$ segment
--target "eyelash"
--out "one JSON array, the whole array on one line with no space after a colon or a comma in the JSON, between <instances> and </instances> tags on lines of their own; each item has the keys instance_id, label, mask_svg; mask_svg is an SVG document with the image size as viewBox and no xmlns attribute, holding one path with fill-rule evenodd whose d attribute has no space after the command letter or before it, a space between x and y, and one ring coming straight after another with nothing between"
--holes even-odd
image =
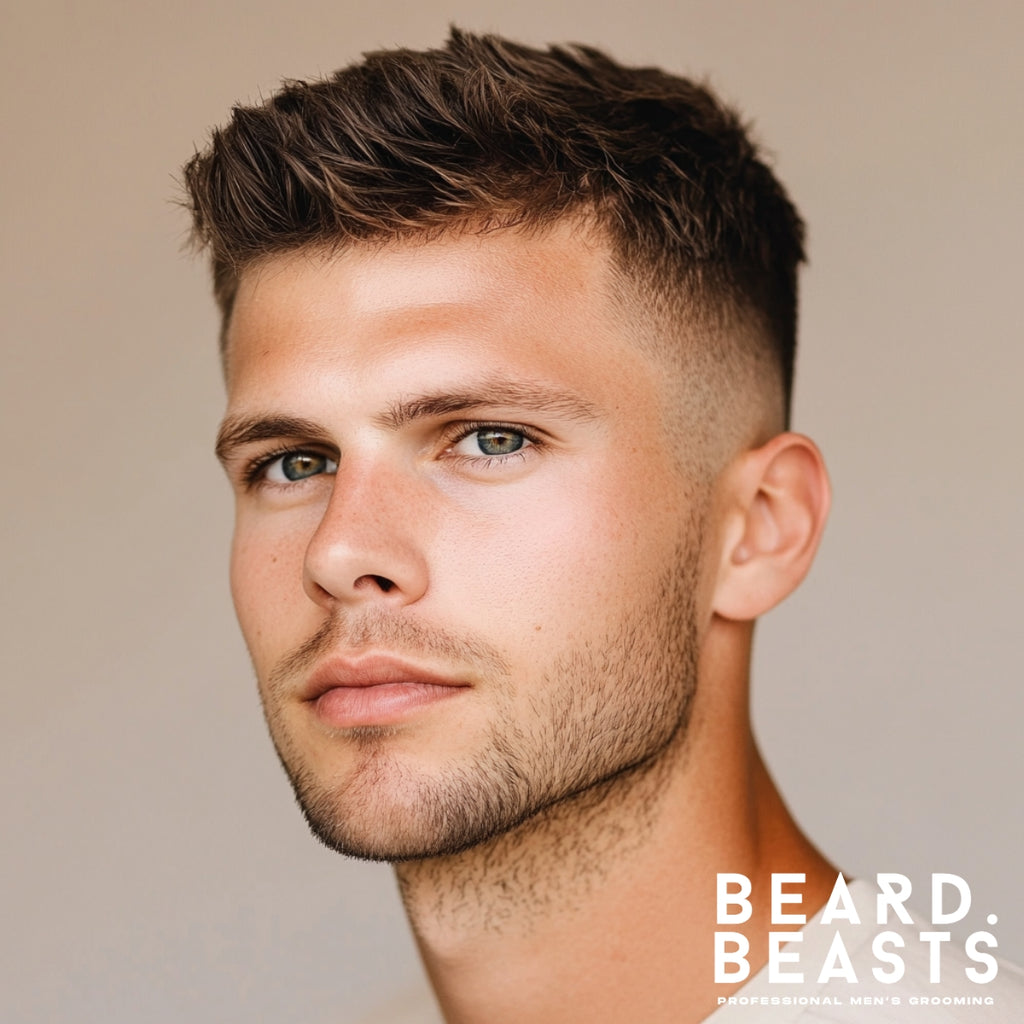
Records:
<instances>
[{"instance_id":1,"label":"eyelash","mask_svg":"<svg viewBox=\"0 0 1024 1024\"><path fill-rule=\"evenodd\" d=\"M520 424L498 421L470 421L453 425L452 431L446 443L446 451L449 451L462 441L476 433L486 431L505 431L522 436L529 444L520 450L502 455L453 455L450 457L462 464L471 464L477 466L495 466L530 457L526 454L530 449L541 447L543 443L538 434Z\"/></svg>"},{"instance_id":2,"label":"eyelash","mask_svg":"<svg viewBox=\"0 0 1024 1024\"><path fill-rule=\"evenodd\" d=\"M542 440L536 433L519 424L497 421L471 421L453 425L444 441L445 451L449 451L462 441L475 433L488 430L506 431L520 435L529 442L528 446L511 453L500 455L451 455L452 459L462 464L494 466L508 463L513 460L526 458L528 449L542 446ZM242 480L247 489L266 483L265 474L271 465L286 456L307 454L336 459L337 454L329 454L311 447L295 446L284 446L259 455L245 464L242 473Z\"/></svg>"},{"instance_id":3,"label":"eyelash","mask_svg":"<svg viewBox=\"0 0 1024 1024\"><path fill-rule=\"evenodd\" d=\"M242 480L247 488L267 483L265 476L266 472L273 463L287 456L307 454L325 458L334 458L338 456L329 454L311 447L295 446L286 446L263 453L246 463L242 472ZM303 481L294 481L298 483Z\"/></svg>"}]
</instances>

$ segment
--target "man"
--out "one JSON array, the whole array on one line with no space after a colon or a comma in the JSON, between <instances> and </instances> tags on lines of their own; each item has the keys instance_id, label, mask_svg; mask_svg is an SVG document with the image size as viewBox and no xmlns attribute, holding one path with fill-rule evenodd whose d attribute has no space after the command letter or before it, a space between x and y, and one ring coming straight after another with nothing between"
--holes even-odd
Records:
<instances>
[{"instance_id":1,"label":"man","mask_svg":"<svg viewBox=\"0 0 1024 1024\"><path fill-rule=\"evenodd\" d=\"M971 994L1000 974L983 938L955 956L930 939L904 956L899 980L891 957L922 929L903 912L898 878L878 880L892 914L871 931L893 936L866 967L830 941L797 973L792 952L870 924L874 895L851 890L793 822L752 741L747 701L753 621L798 586L813 560L829 508L829 482L817 447L787 429L803 231L799 215L733 114L704 88L654 69L627 69L589 48L538 50L454 31L444 50L378 53L322 82L291 84L259 108L242 108L186 170L197 239L211 250L229 404L216 447L238 497L231 584L275 746L314 834L340 853L394 862L407 911L442 1010L450 1022L729 1021L770 983L818 999L743 1011L743 1020L889 1019L887 1013L819 1002L820 991L936 992L928 956L946 956L946 981Z\"/></svg>"}]
</instances>

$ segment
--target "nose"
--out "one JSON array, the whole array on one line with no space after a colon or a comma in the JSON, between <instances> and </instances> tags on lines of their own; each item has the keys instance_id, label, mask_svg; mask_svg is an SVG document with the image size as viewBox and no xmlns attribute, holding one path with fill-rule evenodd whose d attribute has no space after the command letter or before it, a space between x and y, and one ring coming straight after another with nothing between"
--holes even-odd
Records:
<instances>
[{"instance_id":1,"label":"nose","mask_svg":"<svg viewBox=\"0 0 1024 1024\"><path fill-rule=\"evenodd\" d=\"M309 598L331 611L340 605L382 603L397 606L411 604L420 599L428 588L427 565L421 536L426 518L413 510L423 509L422 495L417 495L414 482L378 465L354 465L341 458L330 500L306 550L303 584Z\"/></svg>"}]
</instances>

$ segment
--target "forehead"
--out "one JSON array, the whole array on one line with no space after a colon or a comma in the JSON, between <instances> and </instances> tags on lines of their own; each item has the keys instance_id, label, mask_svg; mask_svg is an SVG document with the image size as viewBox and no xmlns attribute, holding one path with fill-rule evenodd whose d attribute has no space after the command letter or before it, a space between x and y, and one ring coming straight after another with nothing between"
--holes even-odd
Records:
<instances>
[{"instance_id":1,"label":"forehead","mask_svg":"<svg viewBox=\"0 0 1024 1024\"><path fill-rule=\"evenodd\" d=\"M464 367L467 371L552 376L586 386L622 387L623 377L647 387L658 377L653 365L630 340L631 332L620 316L608 247L594 233L568 221L540 234L512 229L448 235L436 239L356 245L335 253L301 252L274 257L247 269L242 275L226 339L226 365L231 403L244 400L257 389L263 395L327 372L345 372L349 385L371 389L380 385L382 371L392 375L398 387L410 385L418 375L432 377Z\"/></svg>"}]
</instances>

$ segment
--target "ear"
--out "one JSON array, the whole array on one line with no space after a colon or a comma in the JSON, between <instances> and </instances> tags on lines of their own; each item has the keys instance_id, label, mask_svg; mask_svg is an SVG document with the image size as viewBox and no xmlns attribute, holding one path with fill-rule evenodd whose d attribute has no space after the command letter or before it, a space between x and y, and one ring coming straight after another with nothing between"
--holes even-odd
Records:
<instances>
[{"instance_id":1,"label":"ear","mask_svg":"<svg viewBox=\"0 0 1024 1024\"><path fill-rule=\"evenodd\" d=\"M814 443L800 434L782 433L760 448L743 454L727 470L722 479L724 508L721 555L711 610L726 619L750 621L773 607L796 588L808 571L821 538L830 505L830 486L822 455Z\"/></svg>"}]
</instances>

